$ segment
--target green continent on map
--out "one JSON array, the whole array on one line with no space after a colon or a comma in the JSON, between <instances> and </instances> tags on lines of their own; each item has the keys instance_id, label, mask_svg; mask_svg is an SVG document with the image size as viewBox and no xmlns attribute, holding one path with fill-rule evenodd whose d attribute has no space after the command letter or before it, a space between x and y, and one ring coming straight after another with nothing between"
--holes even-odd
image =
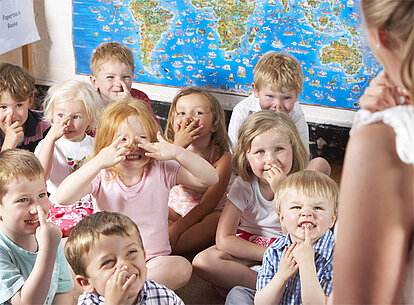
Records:
<instances>
[{"instance_id":1,"label":"green continent on map","mask_svg":"<svg viewBox=\"0 0 414 305\"><path fill-rule=\"evenodd\" d=\"M135 20L139 23L141 30L141 53L140 58L147 67L150 63L149 57L151 52L160 40L163 33L168 29L170 22L174 16L171 12L158 6L160 1L146 0L134 0L130 2L130 8Z\"/></svg>"},{"instance_id":2,"label":"green continent on map","mask_svg":"<svg viewBox=\"0 0 414 305\"><path fill-rule=\"evenodd\" d=\"M354 42L351 46L348 46L347 41L342 39L339 41L335 41L328 46L323 48L319 57L322 64L330 64L335 62L339 64L343 68L345 73L351 75L355 74L360 68L362 64L363 60L363 56L358 50Z\"/></svg>"},{"instance_id":3,"label":"green continent on map","mask_svg":"<svg viewBox=\"0 0 414 305\"><path fill-rule=\"evenodd\" d=\"M195 7L202 8L211 7L216 15L219 17L217 30L222 42L220 47L227 51L231 51L241 47L241 40L246 31L246 20L252 15L256 8L256 4L249 4L249 1L245 0L223 0L213 1L193 0L192 3ZM249 41L253 41L254 38L250 32Z\"/></svg>"}]
</instances>

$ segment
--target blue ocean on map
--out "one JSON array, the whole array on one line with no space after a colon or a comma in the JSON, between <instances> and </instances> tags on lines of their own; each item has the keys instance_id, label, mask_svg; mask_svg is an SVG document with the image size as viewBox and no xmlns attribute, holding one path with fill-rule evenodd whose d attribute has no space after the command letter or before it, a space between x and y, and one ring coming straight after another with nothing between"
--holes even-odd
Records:
<instances>
[{"instance_id":1,"label":"blue ocean on map","mask_svg":"<svg viewBox=\"0 0 414 305\"><path fill-rule=\"evenodd\" d=\"M78 1L73 0L73 42L76 60L76 74L90 74L90 59L94 49L102 42L117 41L130 47L134 53L136 66L134 81L142 83L174 87L197 86L217 92L238 95L250 95L253 81L253 67L262 54L271 50L290 53L303 65L304 86L299 102L306 104L347 109L359 109L358 101L369 82L381 69L368 46L361 23L358 0L295 0L241 1L183 0L169 1L165 0L127 1L96 0Z\"/></svg>"}]
</instances>

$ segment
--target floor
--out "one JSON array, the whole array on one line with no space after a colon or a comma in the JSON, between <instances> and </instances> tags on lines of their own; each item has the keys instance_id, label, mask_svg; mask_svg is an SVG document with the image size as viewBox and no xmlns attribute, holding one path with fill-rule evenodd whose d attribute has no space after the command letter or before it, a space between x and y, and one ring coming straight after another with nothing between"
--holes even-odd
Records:
<instances>
[{"instance_id":1,"label":"floor","mask_svg":"<svg viewBox=\"0 0 414 305\"><path fill-rule=\"evenodd\" d=\"M181 297L185 304L189 305L194 304L224 304L225 300L223 296L222 298L214 289L211 284L201 279L193 272L193 274L189 282L186 286L181 288L175 292ZM338 165L332 165L332 169L331 178L339 184L341 176L342 166ZM74 304L76 304L77 299L82 290L78 287L75 287ZM191 261L194 255L190 254L185 256Z\"/></svg>"}]
</instances>

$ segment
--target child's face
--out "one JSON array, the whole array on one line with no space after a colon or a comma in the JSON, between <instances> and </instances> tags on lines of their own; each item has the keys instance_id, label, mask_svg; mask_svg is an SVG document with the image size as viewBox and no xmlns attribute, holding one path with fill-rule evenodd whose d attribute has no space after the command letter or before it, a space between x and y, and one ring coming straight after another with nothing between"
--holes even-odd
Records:
<instances>
[{"instance_id":1,"label":"child's face","mask_svg":"<svg viewBox=\"0 0 414 305\"><path fill-rule=\"evenodd\" d=\"M260 179L265 179L264 175L267 170L271 169L272 165L275 165L281 169L286 176L291 171L293 159L293 154L292 147L286 138L286 137L281 134L274 128L272 128L255 137L251 143L251 147L247 154L247 160L254 174Z\"/></svg>"},{"instance_id":2,"label":"child's face","mask_svg":"<svg viewBox=\"0 0 414 305\"><path fill-rule=\"evenodd\" d=\"M283 112L289 114L293 109L298 97L296 93L292 90L283 89L282 92L278 91L273 91L268 88L264 88L259 91L257 91L253 86L254 96L259 99L259 103L262 110L270 110L274 112L277 111Z\"/></svg>"},{"instance_id":3,"label":"child's face","mask_svg":"<svg viewBox=\"0 0 414 305\"><path fill-rule=\"evenodd\" d=\"M88 264L86 270L87 278L77 275L77 282L89 293L95 292L105 297L105 293L110 293L112 289L120 288L127 280L131 279L132 284L126 292L128 300L127 304L131 304L131 301L135 300L147 277L147 270L145 258L145 254L137 241L138 239L136 235L128 237L126 236L110 235L108 236L102 235L96 240L94 245L88 254Z\"/></svg>"},{"instance_id":4,"label":"child's face","mask_svg":"<svg viewBox=\"0 0 414 305\"><path fill-rule=\"evenodd\" d=\"M8 124L14 124L12 123L17 122L19 128L24 125L27 119L28 115L28 110L32 105L33 99L30 97L23 101L18 101L12 97L9 91L4 91L0 97L0 127L3 132L8 128Z\"/></svg>"},{"instance_id":5,"label":"child's face","mask_svg":"<svg viewBox=\"0 0 414 305\"><path fill-rule=\"evenodd\" d=\"M30 181L24 177L20 177L14 181L10 181L7 187L7 192L2 198L0 206L0 215L1 219L0 224L2 230L8 237L14 241L20 240L28 235L33 235L40 224L38 219L37 206L39 205L47 216L51 205L47 195L45 178L43 176L39 176Z\"/></svg>"},{"instance_id":6,"label":"child's face","mask_svg":"<svg viewBox=\"0 0 414 305\"><path fill-rule=\"evenodd\" d=\"M312 244L316 243L318 239L322 237L327 231L329 229L333 227L336 218L334 214L333 204L323 197L319 196L312 197L308 197L300 193L294 189L288 189L281 206L281 212L279 216L281 223L286 229L290 235L292 242L303 242L305 238L305 227L310 228L310 237Z\"/></svg>"},{"instance_id":7,"label":"child's face","mask_svg":"<svg viewBox=\"0 0 414 305\"><path fill-rule=\"evenodd\" d=\"M147 130L140 120L135 116L129 116L126 121L119 126L118 131L116 138L123 134L125 136L119 146L129 148L125 155L126 159L118 164L117 167L125 168L130 169L139 169L145 166L150 161L150 157L146 156L145 153L146 151L138 147L139 142L140 143L139 139L144 139L148 140L149 136Z\"/></svg>"},{"instance_id":8,"label":"child's face","mask_svg":"<svg viewBox=\"0 0 414 305\"><path fill-rule=\"evenodd\" d=\"M84 138L86 130L91 123L87 115L86 110L83 103L77 102L64 102L62 103L56 103L53 112L53 121L52 125L58 124L68 118L69 119L64 130L64 138L73 142L80 142Z\"/></svg>"},{"instance_id":9,"label":"child's face","mask_svg":"<svg viewBox=\"0 0 414 305\"><path fill-rule=\"evenodd\" d=\"M117 95L125 91L131 92L132 82L133 70L128 66L123 63L115 62L107 62L102 64L101 68L96 76L91 76L91 82L93 87L98 90L103 100L105 105L111 104L112 102L117 101L120 97Z\"/></svg>"},{"instance_id":10,"label":"child's face","mask_svg":"<svg viewBox=\"0 0 414 305\"><path fill-rule=\"evenodd\" d=\"M177 101L175 118L174 119L174 130L175 132L191 123L191 122L196 121L196 126L194 127L202 126L199 135L210 135L214 130L212 124L212 120L213 116L211 112L209 104L206 97L201 94L194 93L189 95L183 96Z\"/></svg>"}]
</instances>

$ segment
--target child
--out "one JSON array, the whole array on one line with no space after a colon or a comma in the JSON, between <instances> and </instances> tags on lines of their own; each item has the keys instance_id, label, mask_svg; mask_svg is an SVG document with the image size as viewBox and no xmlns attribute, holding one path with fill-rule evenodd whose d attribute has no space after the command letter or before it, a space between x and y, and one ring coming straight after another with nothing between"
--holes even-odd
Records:
<instances>
[{"instance_id":1,"label":"child","mask_svg":"<svg viewBox=\"0 0 414 305\"><path fill-rule=\"evenodd\" d=\"M254 77L253 90L253 94L238 103L233 110L228 129L229 136L234 148L237 143L237 134L240 127L247 117L256 111L263 110L279 111L288 114L293 120L306 147L309 147L309 132L307 123L303 112L299 104L298 99L303 87L303 80L302 67L296 58L287 53L279 53L275 51L269 51L260 58L253 70ZM329 175L331 171L331 167L327 161L320 156L311 160L308 165L308 169L315 169Z\"/></svg>"},{"instance_id":2,"label":"child","mask_svg":"<svg viewBox=\"0 0 414 305\"><path fill-rule=\"evenodd\" d=\"M19 149L9 149L0 153L0 304L70 304L72 300L72 294L73 282L68 265L63 253L63 248L60 242L62 234L57 226L45 220L50 207L46 189L46 181L43 168L39 161L33 153Z\"/></svg>"},{"instance_id":3,"label":"child","mask_svg":"<svg viewBox=\"0 0 414 305\"><path fill-rule=\"evenodd\" d=\"M157 125L146 106L141 102L131 98L126 100L113 103L105 109L98 123L94 149L95 153L94 157L70 175L60 184L57 194L57 202L67 204L73 202L90 192L96 199L96 211L105 210L119 212L128 216L137 224L141 231L147 255L149 273L148 277L172 289L176 289L185 284L190 278L192 269L190 264L185 258L176 256L168 256L171 251L168 235L168 197L170 189L177 184L181 184L191 187L206 188L218 182L218 176L216 170L204 159L189 151L176 145L167 142L158 133L158 143L154 143L157 139Z\"/></svg>"},{"instance_id":4,"label":"child","mask_svg":"<svg viewBox=\"0 0 414 305\"><path fill-rule=\"evenodd\" d=\"M137 225L128 217L118 213L102 211L85 218L73 229L65 245L65 254L76 276L76 282L86 291L78 298L78 305L95 304L99 305L108 304L114 305L119 304L161 304L184 304L180 298L170 289L151 280L147 279L147 268L145 262L146 255Z\"/></svg>"},{"instance_id":5,"label":"child","mask_svg":"<svg viewBox=\"0 0 414 305\"><path fill-rule=\"evenodd\" d=\"M304 169L307 163L308 157L306 149L293 122L286 114L279 112L272 112L267 110L257 112L248 117L239 130L239 140L233 158L233 167L238 174L231 187L226 204L219 221L215 245L200 253L193 259L193 267L199 276L215 285L228 290L237 285L255 288L257 274L248 266L261 264L262 258L267 246L276 238L282 235L282 229L278 218L273 208L274 193L272 189L288 175Z\"/></svg>"},{"instance_id":6,"label":"child","mask_svg":"<svg viewBox=\"0 0 414 305\"><path fill-rule=\"evenodd\" d=\"M170 209L169 218L170 223L169 230L170 243L174 253L182 253L204 249L213 242L219 218L226 199L226 192L231 173L231 158L229 152L229 141L226 129L224 112L218 100L208 92L199 88L187 87L178 92L171 105L166 128L165 137L169 140L197 154L211 163L216 169L219 175L219 182L206 190L199 190L191 189L181 185L175 186L170 191L169 205Z\"/></svg>"},{"instance_id":7,"label":"child","mask_svg":"<svg viewBox=\"0 0 414 305\"><path fill-rule=\"evenodd\" d=\"M157 122L159 122L154 113L148 97L144 92L132 88L132 81L135 68L134 60L134 56L131 50L127 47L115 42L107 42L99 45L93 53L92 56L90 66L92 75L90 77L91 84L99 93L103 101L105 106L117 101L132 97L144 102Z\"/></svg>"},{"instance_id":8,"label":"child","mask_svg":"<svg viewBox=\"0 0 414 305\"><path fill-rule=\"evenodd\" d=\"M2 151L7 149L18 148L29 150L33 152L39 141L45 137L49 129L49 124L42 121L42 113L30 109L33 105L34 101L35 85L35 79L30 75L28 71L23 68L7 63L0 63L0 146Z\"/></svg>"},{"instance_id":9,"label":"child","mask_svg":"<svg viewBox=\"0 0 414 305\"><path fill-rule=\"evenodd\" d=\"M332 267L333 261L334 239L331 229L335 223L337 212L338 192L338 186L331 178L319 172L307 170L293 174L279 184L275 190L275 208L282 224L288 233L271 244L265 253L257 281L257 290L254 300L254 304L326 304L327 298L332 293ZM254 291L239 287L235 287L229 294L225 304L242 304L238 301L252 299ZM249 302L244 301L243 304L253 304L253 301Z\"/></svg>"},{"instance_id":10,"label":"child","mask_svg":"<svg viewBox=\"0 0 414 305\"><path fill-rule=\"evenodd\" d=\"M66 238L69 234L71 229L84 217L91 214L93 210L91 196L89 195L74 205L67 207L59 206L56 201L56 191L59 184L83 162L93 154L94 139L85 133L88 131L93 132L103 107L100 97L89 84L73 80L68 80L55 85L49 89L48 94L44 102L45 114L45 121L51 124L51 128L45 138L36 147L35 152L44 167L47 180L47 189L50 194L49 198L53 205L50 214L50 220L58 225Z\"/></svg>"}]
</instances>

